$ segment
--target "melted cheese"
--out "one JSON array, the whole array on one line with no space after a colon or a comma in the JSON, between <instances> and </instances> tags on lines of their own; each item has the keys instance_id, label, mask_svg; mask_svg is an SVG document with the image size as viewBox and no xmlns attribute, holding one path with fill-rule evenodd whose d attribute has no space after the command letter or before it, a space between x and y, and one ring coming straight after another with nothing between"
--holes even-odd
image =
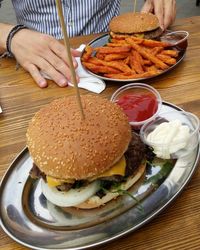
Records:
<instances>
[{"instance_id":1,"label":"melted cheese","mask_svg":"<svg viewBox=\"0 0 200 250\"><path fill-rule=\"evenodd\" d=\"M119 175L124 176L125 174L126 165L126 161L124 156L121 156L123 157L108 170L99 175L94 176L88 180L91 181L92 181L98 178L102 177L106 177L115 175Z\"/></svg>"},{"instance_id":2,"label":"melted cheese","mask_svg":"<svg viewBox=\"0 0 200 250\"><path fill-rule=\"evenodd\" d=\"M125 175L126 161L124 155L112 168L101 174L97 176L100 177L105 177L115 175L120 175L124 176Z\"/></svg>"},{"instance_id":3,"label":"melted cheese","mask_svg":"<svg viewBox=\"0 0 200 250\"><path fill-rule=\"evenodd\" d=\"M50 176L46 176L46 180L49 186L52 187L58 186L63 184L64 183L73 183L76 181L73 179L68 179L64 180L55 178Z\"/></svg>"},{"instance_id":4,"label":"melted cheese","mask_svg":"<svg viewBox=\"0 0 200 250\"><path fill-rule=\"evenodd\" d=\"M126 163L125 157L123 156L113 167L103 173L99 175L93 176L95 177L90 178L90 181L94 180L101 177L106 177L115 175L119 175L123 176L125 175ZM62 180L55 178L54 178L50 176L46 176L46 179L49 186L52 187L58 186L62 184L63 183L74 183L75 180L72 179Z\"/></svg>"}]
</instances>

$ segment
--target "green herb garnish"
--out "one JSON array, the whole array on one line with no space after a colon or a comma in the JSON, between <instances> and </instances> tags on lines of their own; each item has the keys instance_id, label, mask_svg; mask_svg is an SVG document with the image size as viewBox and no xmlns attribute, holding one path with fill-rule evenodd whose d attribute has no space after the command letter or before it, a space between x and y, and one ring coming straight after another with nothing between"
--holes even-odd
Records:
<instances>
[{"instance_id":1,"label":"green herb garnish","mask_svg":"<svg viewBox=\"0 0 200 250\"><path fill-rule=\"evenodd\" d=\"M153 176L152 176L145 181L145 183L153 183L151 184L155 186L155 187L159 186L159 183L168 176L171 171L173 167L173 163L170 161L166 161L168 162L165 162L159 172ZM151 164L149 161L148 164Z\"/></svg>"},{"instance_id":2,"label":"green herb garnish","mask_svg":"<svg viewBox=\"0 0 200 250\"><path fill-rule=\"evenodd\" d=\"M103 185L100 185L100 188L105 194L110 192L111 193L116 193L120 195L127 195L133 199L137 203L139 211L142 212L144 212L144 209L141 204L139 200L129 192L127 190L121 189L121 183L113 182L111 187L110 189L106 189ZM102 182L101 184L103 184Z\"/></svg>"}]
</instances>

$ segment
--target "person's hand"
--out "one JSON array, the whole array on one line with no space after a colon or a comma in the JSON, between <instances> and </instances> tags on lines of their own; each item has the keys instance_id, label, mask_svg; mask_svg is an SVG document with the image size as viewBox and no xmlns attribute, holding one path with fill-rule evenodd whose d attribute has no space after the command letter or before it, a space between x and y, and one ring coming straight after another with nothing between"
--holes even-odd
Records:
<instances>
[{"instance_id":1,"label":"person's hand","mask_svg":"<svg viewBox=\"0 0 200 250\"><path fill-rule=\"evenodd\" d=\"M174 22L176 15L176 0L146 0L141 10L143 12L148 12L153 13L158 17L160 25L162 29L165 29Z\"/></svg>"},{"instance_id":2,"label":"person's hand","mask_svg":"<svg viewBox=\"0 0 200 250\"><path fill-rule=\"evenodd\" d=\"M47 87L47 82L40 72L41 71L45 73L54 81L61 87L67 86L71 76L69 67L68 66L66 58L67 58L66 50L63 44L51 36L30 30L24 29L17 33L13 38L11 44L11 50L19 64L26 70L31 74L37 84L41 87ZM77 63L74 57L80 56L80 52L75 50L71 50L73 58L73 63L76 69Z\"/></svg>"}]
</instances>

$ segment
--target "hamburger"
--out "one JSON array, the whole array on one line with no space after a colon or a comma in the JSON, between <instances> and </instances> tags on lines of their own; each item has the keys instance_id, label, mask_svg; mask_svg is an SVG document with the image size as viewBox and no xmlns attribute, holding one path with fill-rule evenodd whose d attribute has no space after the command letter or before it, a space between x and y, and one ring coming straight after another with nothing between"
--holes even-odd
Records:
<instances>
[{"instance_id":1,"label":"hamburger","mask_svg":"<svg viewBox=\"0 0 200 250\"><path fill-rule=\"evenodd\" d=\"M76 207L86 209L95 208L105 204L121 194L113 191L113 187L120 186L120 189L127 190L144 175L145 169L144 159L145 155L145 148L139 137L132 133L127 117L122 110L117 104L111 102L106 99L91 95L82 96L82 103L85 116L85 120L81 118L79 107L78 108L76 97L72 96L55 100L38 111L30 122L27 131L27 145L33 161L33 167L30 172L31 178L39 178L41 183L42 191L47 200L58 206L65 207Z\"/></svg>"},{"instance_id":2,"label":"hamburger","mask_svg":"<svg viewBox=\"0 0 200 250\"><path fill-rule=\"evenodd\" d=\"M109 27L111 38L115 35L127 35L134 36L147 39L155 39L159 37L162 33L163 32L161 28L160 27L158 18L153 14L152 13L134 12L129 12L115 17L110 21Z\"/></svg>"}]
</instances>

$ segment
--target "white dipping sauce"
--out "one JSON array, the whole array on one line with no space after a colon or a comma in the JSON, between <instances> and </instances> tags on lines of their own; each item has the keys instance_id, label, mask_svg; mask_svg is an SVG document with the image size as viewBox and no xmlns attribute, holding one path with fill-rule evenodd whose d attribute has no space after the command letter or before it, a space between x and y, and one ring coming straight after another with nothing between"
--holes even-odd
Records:
<instances>
[{"instance_id":1,"label":"white dipping sauce","mask_svg":"<svg viewBox=\"0 0 200 250\"><path fill-rule=\"evenodd\" d=\"M184 125L183 126L179 120L173 120L175 121L164 122L156 127L152 132L148 134L147 138L147 142L149 142L152 146L157 157L159 157L165 159L170 159L170 155L186 147L188 143L190 136L190 130L188 126Z\"/></svg>"}]
</instances>

